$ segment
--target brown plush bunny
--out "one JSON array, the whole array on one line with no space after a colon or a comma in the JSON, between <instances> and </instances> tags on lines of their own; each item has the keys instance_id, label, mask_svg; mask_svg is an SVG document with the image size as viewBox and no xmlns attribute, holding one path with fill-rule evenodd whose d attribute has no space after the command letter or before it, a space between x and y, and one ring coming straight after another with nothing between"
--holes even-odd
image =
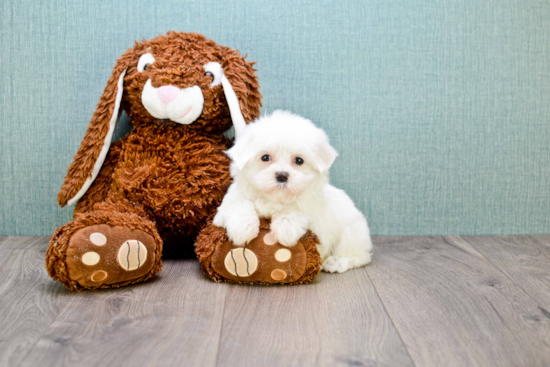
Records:
<instances>
[{"instance_id":1,"label":"brown plush bunny","mask_svg":"<svg viewBox=\"0 0 550 367\"><path fill-rule=\"evenodd\" d=\"M162 269L161 254L164 243L191 247L199 232L213 216L230 183L229 158L222 152L230 146L230 141L221 134L234 124L236 135L258 115L261 104L258 81L251 63L242 58L237 51L221 46L199 34L171 32L148 41L138 42L119 58L57 198L61 206L77 202L73 221L55 230L46 257L46 266L51 277L73 290L117 287L146 280ZM109 146L122 108L129 115L133 129L121 140Z\"/></svg>"}]
</instances>

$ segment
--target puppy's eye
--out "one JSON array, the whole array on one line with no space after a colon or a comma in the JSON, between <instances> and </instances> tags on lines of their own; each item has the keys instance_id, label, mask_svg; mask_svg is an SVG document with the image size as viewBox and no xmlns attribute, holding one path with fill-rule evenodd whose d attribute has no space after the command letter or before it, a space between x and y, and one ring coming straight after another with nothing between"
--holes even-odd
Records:
<instances>
[{"instance_id":1,"label":"puppy's eye","mask_svg":"<svg viewBox=\"0 0 550 367\"><path fill-rule=\"evenodd\" d=\"M264 155L261 158L262 161L267 162L271 160L271 159L270 155L266 155L268 154Z\"/></svg>"},{"instance_id":2,"label":"puppy's eye","mask_svg":"<svg viewBox=\"0 0 550 367\"><path fill-rule=\"evenodd\" d=\"M304 161L301 157L296 157L294 160L294 161L297 165L301 165L305 162Z\"/></svg>"},{"instance_id":3,"label":"puppy's eye","mask_svg":"<svg viewBox=\"0 0 550 367\"><path fill-rule=\"evenodd\" d=\"M212 73L208 71L204 74L207 76L212 77L210 78L214 79L214 77Z\"/></svg>"}]
</instances>

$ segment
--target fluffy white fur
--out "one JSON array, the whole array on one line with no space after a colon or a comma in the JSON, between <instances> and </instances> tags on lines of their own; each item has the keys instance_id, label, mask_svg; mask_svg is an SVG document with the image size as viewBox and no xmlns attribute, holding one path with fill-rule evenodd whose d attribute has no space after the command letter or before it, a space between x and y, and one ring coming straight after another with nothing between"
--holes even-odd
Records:
<instances>
[{"instance_id":1,"label":"fluffy white fur","mask_svg":"<svg viewBox=\"0 0 550 367\"><path fill-rule=\"evenodd\" d=\"M289 247L294 246L302 235L309 229L316 233L322 243L317 247L323 260L323 270L330 272L343 272L349 269L370 263L372 246L369 229L366 220L345 192L328 184L328 171L337 155L336 151L331 147L325 133L310 121L286 111L275 111L272 115L263 117L246 127L243 135L227 153L232 158L231 171L233 181L217 212L213 224L226 229L229 238L237 245L244 245L259 235L259 217L271 218L271 232L278 242ZM284 183L277 180L276 173L288 173L288 180ZM296 158L303 158L303 165L296 164ZM268 162L261 160L266 154L271 158Z\"/></svg>"}]
</instances>

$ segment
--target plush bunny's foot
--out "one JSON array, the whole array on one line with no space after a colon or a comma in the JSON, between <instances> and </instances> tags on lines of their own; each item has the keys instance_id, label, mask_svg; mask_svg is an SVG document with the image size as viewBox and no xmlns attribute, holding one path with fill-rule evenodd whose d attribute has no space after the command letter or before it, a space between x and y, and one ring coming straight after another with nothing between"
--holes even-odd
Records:
<instances>
[{"instance_id":1,"label":"plush bunny's foot","mask_svg":"<svg viewBox=\"0 0 550 367\"><path fill-rule=\"evenodd\" d=\"M97 224L84 227L74 232L68 241L63 252L64 258L47 256L48 269L53 278L58 280L71 289L109 288L126 285L147 279L160 270L161 266L156 242L153 236L141 230L103 224ZM49 254L52 249L53 243L50 247Z\"/></svg>"},{"instance_id":2,"label":"plush bunny's foot","mask_svg":"<svg viewBox=\"0 0 550 367\"><path fill-rule=\"evenodd\" d=\"M255 284L301 284L311 282L319 272L321 268L321 259L316 247L319 242L317 237L311 231L303 235L295 246L289 248L278 243L270 230L269 221L262 219L257 237L244 246L237 246L228 238L225 229L211 224L203 229L196 242L196 252L203 271L213 279L217 281L225 281Z\"/></svg>"}]
</instances>

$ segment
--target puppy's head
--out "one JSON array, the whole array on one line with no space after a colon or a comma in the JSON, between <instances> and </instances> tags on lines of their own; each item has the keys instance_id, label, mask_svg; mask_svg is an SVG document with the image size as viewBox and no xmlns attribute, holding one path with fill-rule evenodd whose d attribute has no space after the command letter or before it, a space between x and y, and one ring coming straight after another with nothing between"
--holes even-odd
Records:
<instances>
[{"instance_id":1,"label":"puppy's head","mask_svg":"<svg viewBox=\"0 0 550 367\"><path fill-rule=\"evenodd\" d=\"M286 111L276 111L271 115L262 117L247 127L243 135L227 153L232 158L231 173L236 180L244 180L250 185L265 195L275 200L291 200L305 192L309 187L326 181L327 172L337 156L337 152L332 148L324 131L318 128L310 121Z\"/></svg>"}]
</instances>

